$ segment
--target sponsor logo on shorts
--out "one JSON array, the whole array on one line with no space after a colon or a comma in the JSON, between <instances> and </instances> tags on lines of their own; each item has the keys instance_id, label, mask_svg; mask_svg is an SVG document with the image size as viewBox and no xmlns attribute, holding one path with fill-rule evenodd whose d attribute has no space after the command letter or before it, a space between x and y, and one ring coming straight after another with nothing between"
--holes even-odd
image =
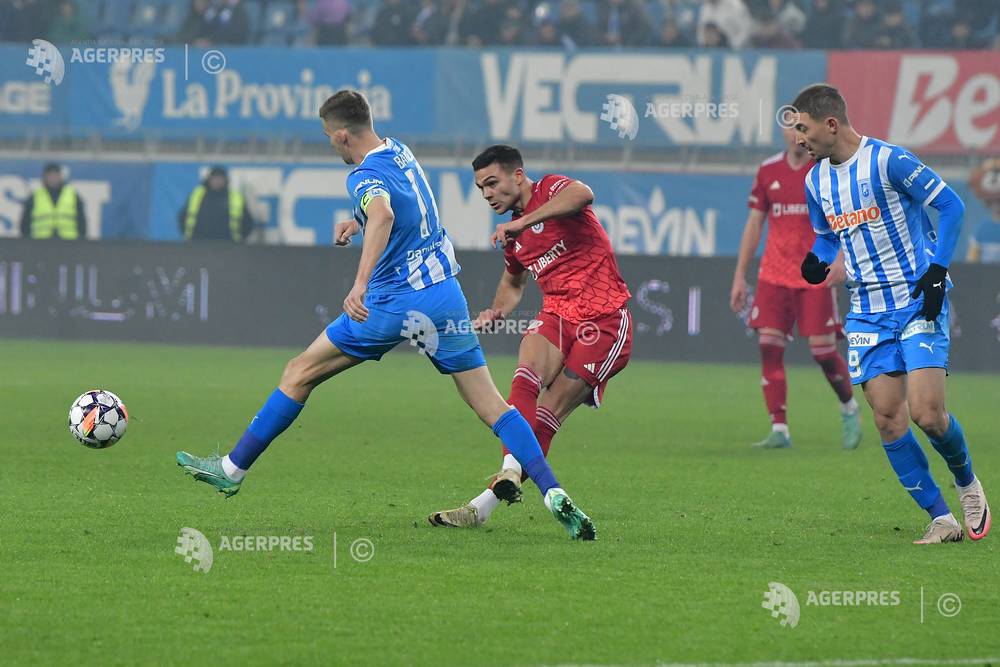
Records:
<instances>
[{"instance_id":1,"label":"sponsor logo on shorts","mask_svg":"<svg viewBox=\"0 0 1000 667\"><path fill-rule=\"evenodd\" d=\"M879 333L850 333L848 336L848 341L849 347L855 348L860 347L871 347L877 344L879 336Z\"/></svg>"},{"instance_id":2,"label":"sponsor logo on shorts","mask_svg":"<svg viewBox=\"0 0 1000 667\"><path fill-rule=\"evenodd\" d=\"M916 335L923 334L933 334L936 330L936 326L934 321L927 321L923 319L917 319L908 324L901 334L900 339L904 340Z\"/></svg>"}]
</instances>

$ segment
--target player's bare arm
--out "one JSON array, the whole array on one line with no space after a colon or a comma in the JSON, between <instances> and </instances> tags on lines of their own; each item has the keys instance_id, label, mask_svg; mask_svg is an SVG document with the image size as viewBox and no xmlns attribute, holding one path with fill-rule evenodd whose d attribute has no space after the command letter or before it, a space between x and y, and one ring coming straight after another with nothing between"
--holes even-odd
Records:
<instances>
[{"instance_id":1,"label":"player's bare arm","mask_svg":"<svg viewBox=\"0 0 1000 667\"><path fill-rule=\"evenodd\" d=\"M745 305L748 292L748 285L746 279L746 272L760 242L765 218L765 212L755 209L751 209L748 215L740 245L737 263L734 273L733 282L730 297L730 308L735 312L740 311Z\"/></svg>"},{"instance_id":2,"label":"player's bare arm","mask_svg":"<svg viewBox=\"0 0 1000 667\"><path fill-rule=\"evenodd\" d=\"M590 187L579 181L573 181L561 190L551 199L540 206L535 210L517 219L497 226L491 238L491 245L495 246L498 241L503 245L527 228L553 218L570 216L582 210L594 201L594 194Z\"/></svg>"},{"instance_id":3,"label":"player's bare arm","mask_svg":"<svg viewBox=\"0 0 1000 667\"><path fill-rule=\"evenodd\" d=\"M351 220L336 223L334 229L334 243L338 246L348 246L351 242L351 238L361 231L360 224L355 220Z\"/></svg>"},{"instance_id":4,"label":"player's bare arm","mask_svg":"<svg viewBox=\"0 0 1000 667\"><path fill-rule=\"evenodd\" d=\"M377 263L386 248L394 220L394 214L386 198L382 197L374 197L368 205L366 213L368 217L365 228L365 239L354 285L344 301L344 310L354 321L363 322L368 318L368 311L364 304L364 300L368 282Z\"/></svg>"},{"instance_id":5,"label":"player's bare arm","mask_svg":"<svg viewBox=\"0 0 1000 667\"><path fill-rule=\"evenodd\" d=\"M501 275L492 305L488 309L481 311L472 325L475 331L480 331L485 323L501 318L513 311L521 301L529 274L525 271L516 275L504 270Z\"/></svg>"}]
</instances>

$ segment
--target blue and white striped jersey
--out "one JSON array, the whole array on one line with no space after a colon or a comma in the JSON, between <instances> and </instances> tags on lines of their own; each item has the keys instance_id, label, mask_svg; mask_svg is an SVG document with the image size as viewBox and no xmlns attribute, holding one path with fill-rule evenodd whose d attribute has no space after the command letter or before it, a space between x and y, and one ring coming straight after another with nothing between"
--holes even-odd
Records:
<instances>
[{"instance_id":1,"label":"blue and white striped jersey","mask_svg":"<svg viewBox=\"0 0 1000 667\"><path fill-rule=\"evenodd\" d=\"M858 313L878 313L896 310L912 305L911 295L916 281L927 269L934 251L933 229L925 209L947 186L938 175L905 149L876 139L862 137L859 149L849 160L834 166L828 158L819 161L806 176L807 201L811 222L817 234L837 234L844 252L848 286L852 292L852 311Z\"/></svg>"},{"instance_id":2,"label":"blue and white striped jersey","mask_svg":"<svg viewBox=\"0 0 1000 667\"><path fill-rule=\"evenodd\" d=\"M395 139L386 138L381 146L372 150L348 176L347 185L353 200L355 217L363 228L367 221L367 209L374 197L384 197L389 203L395 217L386 248L373 270L367 289L369 294L404 292L423 289L458 274L460 270L452 243L440 223L436 201L422 169L409 148Z\"/></svg>"}]
</instances>

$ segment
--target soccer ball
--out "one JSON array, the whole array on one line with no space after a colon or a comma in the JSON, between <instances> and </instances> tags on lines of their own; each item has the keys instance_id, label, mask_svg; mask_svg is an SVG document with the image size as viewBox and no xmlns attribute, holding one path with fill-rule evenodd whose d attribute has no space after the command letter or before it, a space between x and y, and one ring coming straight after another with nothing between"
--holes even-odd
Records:
<instances>
[{"instance_id":1,"label":"soccer ball","mask_svg":"<svg viewBox=\"0 0 1000 667\"><path fill-rule=\"evenodd\" d=\"M128 414L125 406L115 394L105 390L95 389L86 392L76 399L70 408L68 424L70 432L79 442L88 447L98 449L110 447L123 437L127 428Z\"/></svg>"}]
</instances>

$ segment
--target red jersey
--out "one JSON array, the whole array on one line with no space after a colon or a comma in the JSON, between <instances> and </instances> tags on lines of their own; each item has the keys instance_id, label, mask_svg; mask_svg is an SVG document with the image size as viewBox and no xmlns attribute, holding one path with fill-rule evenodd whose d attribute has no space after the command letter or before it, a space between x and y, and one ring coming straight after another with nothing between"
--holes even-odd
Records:
<instances>
[{"instance_id":1,"label":"red jersey","mask_svg":"<svg viewBox=\"0 0 1000 667\"><path fill-rule=\"evenodd\" d=\"M572 216L550 219L524 230L503 248L508 273L516 275L527 269L536 280L543 295L543 309L570 321L581 322L617 311L631 296L621 275L609 239L589 205ZM567 177L549 174L533 184L531 198L521 215L529 213L551 199L574 180ZM520 217L516 212L512 220Z\"/></svg>"},{"instance_id":2,"label":"red jersey","mask_svg":"<svg viewBox=\"0 0 1000 667\"><path fill-rule=\"evenodd\" d=\"M748 203L749 208L767 213L769 227L758 276L760 280L781 286L797 288L822 287L809 285L801 276L800 268L803 260L814 244L816 236L810 221L806 202L805 179L807 173L814 163L809 160L797 170L793 170L787 162L786 153L782 152L765 160L758 169Z\"/></svg>"}]
</instances>

